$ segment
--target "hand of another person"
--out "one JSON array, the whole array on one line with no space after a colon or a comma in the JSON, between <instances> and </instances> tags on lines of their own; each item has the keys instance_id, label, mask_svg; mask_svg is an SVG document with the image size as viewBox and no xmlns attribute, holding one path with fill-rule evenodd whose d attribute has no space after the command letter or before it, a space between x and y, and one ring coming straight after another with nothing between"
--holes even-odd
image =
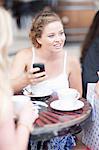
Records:
<instances>
[{"instance_id":1,"label":"hand of another person","mask_svg":"<svg viewBox=\"0 0 99 150\"><path fill-rule=\"evenodd\" d=\"M35 107L33 107L33 105L31 101L28 101L24 106L22 110L19 115L19 120L18 121L20 125L20 123L25 125L29 127L30 130L32 130L33 126L33 124L38 117L38 113Z\"/></svg>"},{"instance_id":2,"label":"hand of another person","mask_svg":"<svg viewBox=\"0 0 99 150\"><path fill-rule=\"evenodd\" d=\"M96 84L95 91L97 95L98 99L99 97L99 79L98 82ZM97 73L99 78L99 71Z\"/></svg>"},{"instance_id":3,"label":"hand of another person","mask_svg":"<svg viewBox=\"0 0 99 150\"><path fill-rule=\"evenodd\" d=\"M95 91L97 95L98 99L99 97L99 80L96 84Z\"/></svg>"},{"instance_id":4,"label":"hand of another person","mask_svg":"<svg viewBox=\"0 0 99 150\"><path fill-rule=\"evenodd\" d=\"M27 77L28 84L33 84L34 85L46 79L47 77L46 72L44 71L37 73L35 73L41 69L37 67L35 69L34 67L31 71L27 72L26 79Z\"/></svg>"}]
</instances>

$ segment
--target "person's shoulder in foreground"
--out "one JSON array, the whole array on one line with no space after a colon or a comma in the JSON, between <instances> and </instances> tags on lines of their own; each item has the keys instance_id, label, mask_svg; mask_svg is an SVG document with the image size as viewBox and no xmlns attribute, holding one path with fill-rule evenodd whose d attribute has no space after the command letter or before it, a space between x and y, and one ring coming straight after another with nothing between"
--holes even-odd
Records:
<instances>
[{"instance_id":1,"label":"person's shoulder in foreground","mask_svg":"<svg viewBox=\"0 0 99 150\"><path fill-rule=\"evenodd\" d=\"M99 11L97 11L94 17L88 32L83 43L82 47L81 56L82 70L83 86L83 96L86 97L87 89L87 85L89 82L93 82L93 83L97 82L97 74L96 76L99 66Z\"/></svg>"},{"instance_id":2,"label":"person's shoulder in foreground","mask_svg":"<svg viewBox=\"0 0 99 150\"><path fill-rule=\"evenodd\" d=\"M20 113L19 112L18 122L17 126L15 126L14 115L15 117L14 110L12 100L12 90L10 85L9 72L9 68L7 56L7 50L12 43L13 38L12 34L11 17L8 11L7 11L3 8L0 7L0 150L13 150L22 149L22 150L27 148L28 142L29 137L33 123L38 116L38 114L34 112L33 106L31 101L28 102L26 106L24 106L24 107Z\"/></svg>"}]
</instances>

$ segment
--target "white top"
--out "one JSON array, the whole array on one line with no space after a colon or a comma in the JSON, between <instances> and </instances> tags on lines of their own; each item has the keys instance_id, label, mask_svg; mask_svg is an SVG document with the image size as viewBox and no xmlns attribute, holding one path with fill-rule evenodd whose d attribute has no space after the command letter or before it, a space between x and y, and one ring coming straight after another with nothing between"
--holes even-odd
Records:
<instances>
[{"instance_id":1,"label":"white top","mask_svg":"<svg viewBox=\"0 0 99 150\"><path fill-rule=\"evenodd\" d=\"M35 85L30 85L25 88L26 89L30 92L34 93L33 94L41 92L45 93L44 92L48 90L49 90L53 92L57 92L61 89L65 89L69 88L69 84L68 79L66 72L66 64L67 56L67 52L65 52L64 58L63 62L64 60L63 71L63 72L57 76L53 78L45 80ZM35 63L35 52L34 48L32 48L33 54L33 56L31 68L32 68L34 63Z\"/></svg>"}]
</instances>

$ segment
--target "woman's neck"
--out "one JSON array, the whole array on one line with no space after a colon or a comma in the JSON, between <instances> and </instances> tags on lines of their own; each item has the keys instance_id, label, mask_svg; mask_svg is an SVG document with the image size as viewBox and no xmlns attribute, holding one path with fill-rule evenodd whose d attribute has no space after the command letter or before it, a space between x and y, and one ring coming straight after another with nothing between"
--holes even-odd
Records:
<instances>
[{"instance_id":1,"label":"woman's neck","mask_svg":"<svg viewBox=\"0 0 99 150\"><path fill-rule=\"evenodd\" d=\"M44 61L52 60L60 58L60 57L63 53L63 51L55 52L53 52L41 49L39 49L36 51L38 55L39 55L41 59L46 60Z\"/></svg>"}]
</instances>

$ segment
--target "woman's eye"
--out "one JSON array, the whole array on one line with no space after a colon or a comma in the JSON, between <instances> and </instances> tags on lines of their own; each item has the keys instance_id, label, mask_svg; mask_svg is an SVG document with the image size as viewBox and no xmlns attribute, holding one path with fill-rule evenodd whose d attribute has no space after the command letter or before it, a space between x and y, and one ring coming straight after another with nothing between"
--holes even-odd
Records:
<instances>
[{"instance_id":1,"label":"woman's eye","mask_svg":"<svg viewBox=\"0 0 99 150\"><path fill-rule=\"evenodd\" d=\"M54 37L53 33L52 35L48 35L48 37Z\"/></svg>"},{"instance_id":2,"label":"woman's eye","mask_svg":"<svg viewBox=\"0 0 99 150\"><path fill-rule=\"evenodd\" d=\"M60 31L60 35L63 35L64 34L63 30L61 33Z\"/></svg>"}]
</instances>

